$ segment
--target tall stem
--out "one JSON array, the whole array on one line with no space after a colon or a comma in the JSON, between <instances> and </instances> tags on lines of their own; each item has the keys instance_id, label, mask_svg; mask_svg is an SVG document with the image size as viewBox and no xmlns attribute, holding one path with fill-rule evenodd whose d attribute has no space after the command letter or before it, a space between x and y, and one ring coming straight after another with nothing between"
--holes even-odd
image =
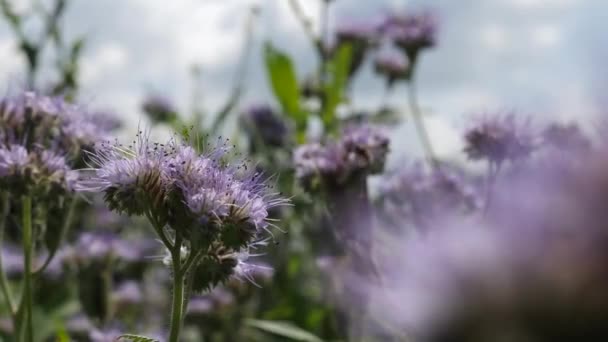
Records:
<instances>
[{"instance_id":1,"label":"tall stem","mask_svg":"<svg viewBox=\"0 0 608 342\"><path fill-rule=\"evenodd\" d=\"M435 169L439 170L439 164L434 151L428 132L425 127L421 112L417 101L416 84L415 79L413 75L408 87L408 96L410 108L415 126L427 158L429 162Z\"/></svg>"},{"instance_id":2,"label":"tall stem","mask_svg":"<svg viewBox=\"0 0 608 342\"><path fill-rule=\"evenodd\" d=\"M24 273L24 281L23 300L25 319L25 342L32 342L34 338L33 334L32 311L32 252L33 254L32 245L32 200L30 196L23 196L22 201L22 223L23 237Z\"/></svg>"},{"instance_id":3,"label":"tall stem","mask_svg":"<svg viewBox=\"0 0 608 342\"><path fill-rule=\"evenodd\" d=\"M179 268L180 268L180 259L173 258L173 266L174 270L173 283L172 310L170 326L170 331L169 342L178 342L182 323L184 299L184 275Z\"/></svg>"}]
</instances>

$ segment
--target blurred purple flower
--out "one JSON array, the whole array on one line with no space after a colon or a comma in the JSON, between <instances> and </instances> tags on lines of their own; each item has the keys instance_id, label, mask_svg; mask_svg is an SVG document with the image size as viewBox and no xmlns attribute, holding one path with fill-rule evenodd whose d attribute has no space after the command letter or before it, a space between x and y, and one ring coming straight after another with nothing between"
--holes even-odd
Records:
<instances>
[{"instance_id":1,"label":"blurred purple flower","mask_svg":"<svg viewBox=\"0 0 608 342\"><path fill-rule=\"evenodd\" d=\"M433 47L436 43L437 26L437 19L434 13L430 12L422 12L413 14L399 15L392 15L388 17L382 26L382 32L392 40L396 45L404 50L410 59L410 63L414 63L415 57L420 50Z\"/></svg>"},{"instance_id":2,"label":"blurred purple flower","mask_svg":"<svg viewBox=\"0 0 608 342\"><path fill-rule=\"evenodd\" d=\"M525 121L521 121L512 113L500 114L491 116L487 115L480 117L475 123L465 134L465 147L464 151L471 160L479 160L484 159L499 166L503 161L516 161L528 157L536 147L536 141L537 137L530 126L529 120Z\"/></svg>"},{"instance_id":3,"label":"blurred purple flower","mask_svg":"<svg viewBox=\"0 0 608 342\"><path fill-rule=\"evenodd\" d=\"M124 281L118 285L115 289L112 294L112 298L115 303L120 307L132 305L136 305L142 302L143 298L142 290L140 285L135 281Z\"/></svg>"},{"instance_id":4,"label":"blurred purple flower","mask_svg":"<svg viewBox=\"0 0 608 342\"><path fill-rule=\"evenodd\" d=\"M264 105L253 105L244 111L242 118L244 126L253 143L260 142L270 146L279 147L284 146L288 139L289 129L286 123L270 106Z\"/></svg>"},{"instance_id":5,"label":"blurred purple flower","mask_svg":"<svg viewBox=\"0 0 608 342\"><path fill-rule=\"evenodd\" d=\"M402 226L405 220L412 220L414 224L427 228L431 224L437 224L437 220L444 219L452 220L454 215L470 214L481 207L481 200L479 192L471 182L465 179L462 173L444 166L439 170L429 170L419 163L411 166L402 168L391 174L384 176L379 186L379 198L383 212L391 220Z\"/></svg>"},{"instance_id":6,"label":"blurred purple flower","mask_svg":"<svg viewBox=\"0 0 608 342\"><path fill-rule=\"evenodd\" d=\"M348 180L352 175L360 173L374 174L382 171L389 148L389 139L381 129L365 125L360 126L352 126L345 129L341 138L337 141L328 143L324 146L316 143L299 146L294 153L293 161L296 171L296 176L303 185L309 187L318 175L322 180L334 183L342 183Z\"/></svg>"},{"instance_id":7,"label":"blurred purple flower","mask_svg":"<svg viewBox=\"0 0 608 342\"><path fill-rule=\"evenodd\" d=\"M30 159L27 150L23 146L19 145L12 145L5 147L0 146L0 177L7 178L17 176L23 174L30 161Z\"/></svg>"},{"instance_id":8,"label":"blurred purple flower","mask_svg":"<svg viewBox=\"0 0 608 342\"><path fill-rule=\"evenodd\" d=\"M572 152L583 152L589 150L591 147L591 142L583 133L578 125L574 123L566 124L562 124L554 123L545 128L542 135L543 143L558 150Z\"/></svg>"},{"instance_id":9,"label":"blurred purple flower","mask_svg":"<svg viewBox=\"0 0 608 342\"><path fill-rule=\"evenodd\" d=\"M387 87L392 87L394 83L398 80L407 80L410 76L411 69L409 63L403 56L396 54L381 54L376 57L374 64L376 73L386 78L387 82Z\"/></svg>"}]
</instances>

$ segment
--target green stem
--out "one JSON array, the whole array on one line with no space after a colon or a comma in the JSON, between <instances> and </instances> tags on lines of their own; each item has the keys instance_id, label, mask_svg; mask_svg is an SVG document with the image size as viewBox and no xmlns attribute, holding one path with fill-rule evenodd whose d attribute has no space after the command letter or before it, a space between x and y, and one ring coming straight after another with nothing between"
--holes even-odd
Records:
<instances>
[{"instance_id":1,"label":"green stem","mask_svg":"<svg viewBox=\"0 0 608 342\"><path fill-rule=\"evenodd\" d=\"M182 247L177 245L172 254L173 264L173 285L172 310L170 328L169 342L178 342L181 328L182 325L184 300L184 275L181 270L180 249Z\"/></svg>"},{"instance_id":2,"label":"green stem","mask_svg":"<svg viewBox=\"0 0 608 342\"><path fill-rule=\"evenodd\" d=\"M0 287L7 303L9 307L10 313L14 322L16 311L15 306L6 275L3 269L2 258L2 254L0 250ZM1 200L2 206L2 211L0 215L0 248L3 241L5 227L7 218L10 211L10 207L9 194L3 191Z\"/></svg>"},{"instance_id":3,"label":"green stem","mask_svg":"<svg viewBox=\"0 0 608 342\"><path fill-rule=\"evenodd\" d=\"M421 112L417 100L416 89L416 85L415 80L413 74L408 87L408 96L410 108L412 115L415 127L420 139L427 158L429 162L436 170L440 169L439 163L436 157L428 132L425 127Z\"/></svg>"},{"instance_id":4,"label":"green stem","mask_svg":"<svg viewBox=\"0 0 608 342\"><path fill-rule=\"evenodd\" d=\"M32 299L32 276L31 272L32 266L32 245L32 198L29 196L23 196L22 201L22 222L23 238L24 272L24 281L23 300L25 319L25 342L32 342L34 338L32 316L32 308L33 304Z\"/></svg>"}]
</instances>

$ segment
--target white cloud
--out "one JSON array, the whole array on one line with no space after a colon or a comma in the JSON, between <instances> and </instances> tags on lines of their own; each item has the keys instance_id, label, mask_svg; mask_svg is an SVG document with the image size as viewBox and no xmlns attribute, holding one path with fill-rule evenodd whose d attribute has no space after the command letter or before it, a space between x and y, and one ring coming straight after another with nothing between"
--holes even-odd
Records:
<instances>
[{"instance_id":1,"label":"white cloud","mask_svg":"<svg viewBox=\"0 0 608 342\"><path fill-rule=\"evenodd\" d=\"M108 75L108 73L115 73L128 64L128 51L123 47L115 43L107 43L96 50L94 55L85 56L82 61L82 81L86 83L93 83Z\"/></svg>"},{"instance_id":2,"label":"white cloud","mask_svg":"<svg viewBox=\"0 0 608 342\"><path fill-rule=\"evenodd\" d=\"M548 48L556 46L560 42L562 35L560 30L557 26L553 25L540 25L533 28L531 33L531 37L533 44L541 47Z\"/></svg>"}]
</instances>

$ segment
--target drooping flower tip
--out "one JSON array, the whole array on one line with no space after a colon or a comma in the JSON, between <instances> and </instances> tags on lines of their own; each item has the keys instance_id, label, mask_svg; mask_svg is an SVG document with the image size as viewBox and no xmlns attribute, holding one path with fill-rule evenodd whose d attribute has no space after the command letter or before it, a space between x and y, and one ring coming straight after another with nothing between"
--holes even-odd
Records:
<instances>
[{"instance_id":1,"label":"drooping flower tip","mask_svg":"<svg viewBox=\"0 0 608 342\"><path fill-rule=\"evenodd\" d=\"M529 120L523 121L512 113L489 116L485 115L478 119L474 126L467 130L464 137L465 141L465 147L464 151L471 160L476 160L485 159L493 163L499 164L505 161L515 161L529 156L537 146L536 137Z\"/></svg>"}]
</instances>

